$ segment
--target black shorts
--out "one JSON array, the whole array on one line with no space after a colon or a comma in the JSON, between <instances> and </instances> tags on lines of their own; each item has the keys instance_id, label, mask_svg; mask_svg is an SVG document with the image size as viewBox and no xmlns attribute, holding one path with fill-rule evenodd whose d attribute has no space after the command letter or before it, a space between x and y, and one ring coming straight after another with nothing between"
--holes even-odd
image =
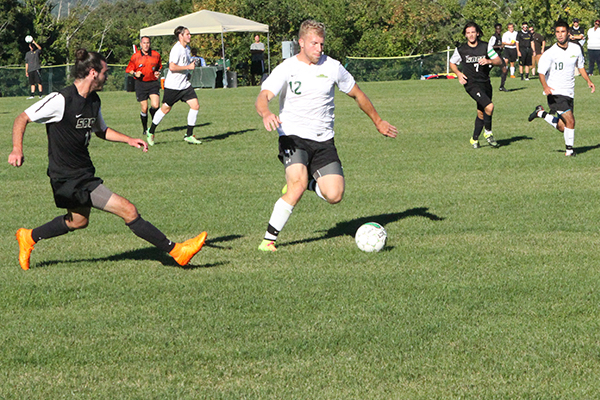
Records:
<instances>
[{"instance_id":1,"label":"black shorts","mask_svg":"<svg viewBox=\"0 0 600 400\"><path fill-rule=\"evenodd\" d=\"M570 97L566 96L558 95L548 95L547 99L550 110L549 112L552 114L558 113L561 114L567 111L574 112L574 99Z\"/></svg>"},{"instance_id":2,"label":"black shorts","mask_svg":"<svg viewBox=\"0 0 600 400\"><path fill-rule=\"evenodd\" d=\"M71 209L86 207L92 207L91 192L104 182L102 179L95 177L84 177L86 178L70 179L51 179L51 184L54 196L55 203L58 208Z\"/></svg>"},{"instance_id":3,"label":"black shorts","mask_svg":"<svg viewBox=\"0 0 600 400\"><path fill-rule=\"evenodd\" d=\"M144 101L148 99L150 95L160 95L160 84L158 80L154 81L145 82L140 80L135 80L135 88L136 98L138 102Z\"/></svg>"},{"instance_id":4,"label":"black shorts","mask_svg":"<svg viewBox=\"0 0 600 400\"><path fill-rule=\"evenodd\" d=\"M509 62L513 62L513 63L517 60L518 56L517 49L515 48L506 48L506 46L503 50L503 53L504 59L508 59Z\"/></svg>"},{"instance_id":5,"label":"black shorts","mask_svg":"<svg viewBox=\"0 0 600 400\"><path fill-rule=\"evenodd\" d=\"M197 96L193 87L191 86L186 89L178 90L165 88L163 96L163 103L167 104L171 108L175 103L179 101L186 102L193 99L197 99Z\"/></svg>"},{"instance_id":6,"label":"black shorts","mask_svg":"<svg viewBox=\"0 0 600 400\"><path fill-rule=\"evenodd\" d=\"M333 139L323 142L319 142L301 138L297 136L279 136L279 160L283 163L285 167L299 162L307 167L310 175L316 179L321 175L317 172L324 167L336 163L341 167L333 170L335 174L342 175L341 164Z\"/></svg>"},{"instance_id":7,"label":"black shorts","mask_svg":"<svg viewBox=\"0 0 600 400\"><path fill-rule=\"evenodd\" d=\"M477 109L483 111L492 101L492 96L493 92L492 87L490 81L485 83L468 83L465 85L465 89L470 96L477 102Z\"/></svg>"},{"instance_id":8,"label":"black shorts","mask_svg":"<svg viewBox=\"0 0 600 400\"><path fill-rule=\"evenodd\" d=\"M28 73L28 77L29 85L32 85L41 84L42 82L40 70L34 70L36 71L31 71Z\"/></svg>"},{"instance_id":9,"label":"black shorts","mask_svg":"<svg viewBox=\"0 0 600 400\"><path fill-rule=\"evenodd\" d=\"M532 57L533 53L531 48L526 48L522 50L521 51L521 56L520 61L521 65L526 66L531 66L532 64Z\"/></svg>"}]
</instances>

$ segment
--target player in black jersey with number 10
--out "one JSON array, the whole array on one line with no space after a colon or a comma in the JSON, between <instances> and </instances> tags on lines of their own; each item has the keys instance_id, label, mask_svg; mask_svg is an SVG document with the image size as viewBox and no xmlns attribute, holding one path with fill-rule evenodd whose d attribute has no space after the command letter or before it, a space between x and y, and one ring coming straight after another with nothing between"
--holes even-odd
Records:
<instances>
[{"instance_id":1,"label":"player in black jersey with number 10","mask_svg":"<svg viewBox=\"0 0 600 400\"><path fill-rule=\"evenodd\" d=\"M76 60L73 70L74 84L49 95L27 109L16 118L13 127L13 149L8 158L9 164L19 168L24 162L23 139L27 124L34 122L45 124L48 138L48 153L49 165L47 170L57 207L64 209L68 212L33 230L22 228L18 230L16 235L19 246L19 262L23 270L29 270L31 252L38 241L62 235L74 230L87 228L92 207L120 216L134 234L167 252L181 265L185 265L201 249L206 237L206 232L183 243L173 243L159 230L140 216L135 206L126 199L110 191L96 175L88 150L88 145L93 133L104 140L126 143L147 152L148 146L143 140L130 137L107 127L102 116L99 97L96 92L102 90L108 69L105 58L98 53L79 49L76 54Z\"/></svg>"},{"instance_id":2,"label":"player in black jersey with number 10","mask_svg":"<svg viewBox=\"0 0 600 400\"><path fill-rule=\"evenodd\" d=\"M488 49L488 43L479 40L482 32L479 26L473 22L468 22L463 30L467 42L456 48L450 60L450 68L458 77L460 83L464 85L466 92L477 102L477 115L473 135L470 142L474 149L480 147L478 139L485 126L484 136L490 145L494 147L499 147L492 134L492 116L494 108L492 101L492 87L490 82L489 73L493 65L498 66L502 65L502 60L492 48ZM462 73L457 67L462 63Z\"/></svg>"}]
</instances>

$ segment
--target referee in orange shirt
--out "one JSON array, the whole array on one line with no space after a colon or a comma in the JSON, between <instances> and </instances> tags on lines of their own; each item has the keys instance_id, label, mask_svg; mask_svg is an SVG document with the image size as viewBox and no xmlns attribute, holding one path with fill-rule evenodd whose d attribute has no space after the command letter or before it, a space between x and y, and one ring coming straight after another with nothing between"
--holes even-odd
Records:
<instances>
[{"instance_id":1,"label":"referee in orange shirt","mask_svg":"<svg viewBox=\"0 0 600 400\"><path fill-rule=\"evenodd\" d=\"M152 118L159 107L160 93L160 84L159 80L162 67L161 57L159 53L150 48L150 38L147 36L142 36L140 43L140 49L133 54L126 69L126 73L131 74L135 79L135 86L136 98L141 106L141 111L140 115L143 128L143 135L147 132L148 112L148 99L150 99L150 114Z\"/></svg>"}]
</instances>

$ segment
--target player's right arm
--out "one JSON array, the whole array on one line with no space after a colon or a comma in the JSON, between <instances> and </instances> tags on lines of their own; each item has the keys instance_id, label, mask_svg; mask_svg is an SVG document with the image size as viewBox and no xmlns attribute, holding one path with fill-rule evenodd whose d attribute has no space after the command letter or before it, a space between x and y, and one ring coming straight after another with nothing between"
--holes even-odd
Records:
<instances>
[{"instance_id":1,"label":"player's right arm","mask_svg":"<svg viewBox=\"0 0 600 400\"><path fill-rule=\"evenodd\" d=\"M31 120L28 115L23 111L14 121L12 134L13 148L8 158L8 163L16 167L20 167L24 163L23 145L23 141L25 130L27 125Z\"/></svg>"},{"instance_id":2,"label":"player's right arm","mask_svg":"<svg viewBox=\"0 0 600 400\"><path fill-rule=\"evenodd\" d=\"M461 84L464 85L467 83L467 77L458 69L458 65L462 60L457 48L456 48L449 62L450 68L457 76Z\"/></svg>"},{"instance_id":3,"label":"player's right arm","mask_svg":"<svg viewBox=\"0 0 600 400\"><path fill-rule=\"evenodd\" d=\"M272 113L269 108L269 103L275 96L271 91L267 90L261 90L257 98L255 105L256 110L258 114L262 117L264 125L267 131L271 131L276 129L280 126L281 122L278 116Z\"/></svg>"},{"instance_id":4,"label":"player's right arm","mask_svg":"<svg viewBox=\"0 0 600 400\"><path fill-rule=\"evenodd\" d=\"M23 140L27 124L31 122L46 124L60 121L63 117L65 105L65 98L60 94L55 92L50 94L44 99L37 102L32 105L18 116L14 121L12 135L13 149L8 158L8 163L16 167L20 167L24 163L23 146Z\"/></svg>"}]
</instances>

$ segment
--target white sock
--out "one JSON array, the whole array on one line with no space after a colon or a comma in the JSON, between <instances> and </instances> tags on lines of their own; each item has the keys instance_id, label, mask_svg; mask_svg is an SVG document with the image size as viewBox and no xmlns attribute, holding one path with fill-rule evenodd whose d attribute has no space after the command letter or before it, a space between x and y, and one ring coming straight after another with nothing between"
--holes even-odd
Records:
<instances>
[{"instance_id":1,"label":"white sock","mask_svg":"<svg viewBox=\"0 0 600 400\"><path fill-rule=\"evenodd\" d=\"M486 138L492 135L492 131L485 130L484 133L484 137Z\"/></svg>"},{"instance_id":2,"label":"white sock","mask_svg":"<svg viewBox=\"0 0 600 400\"><path fill-rule=\"evenodd\" d=\"M157 125L161 122L165 115L162 111L161 109L158 109L154 115L152 122L153 124Z\"/></svg>"},{"instance_id":3,"label":"white sock","mask_svg":"<svg viewBox=\"0 0 600 400\"><path fill-rule=\"evenodd\" d=\"M195 126L197 117L199 110L196 110L190 109L188 113L187 121L187 125L190 126Z\"/></svg>"},{"instance_id":4,"label":"white sock","mask_svg":"<svg viewBox=\"0 0 600 400\"><path fill-rule=\"evenodd\" d=\"M574 129L566 128L565 126L564 131L564 135L565 145L567 146L571 146L571 148L574 144Z\"/></svg>"},{"instance_id":5,"label":"white sock","mask_svg":"<svg viewBox=\"0 0 600 400\"><path fill-rule=\"evenodd\" d=\"M265 240L277 240L277 236L284 227L292 213L294 207L289 204L280 198L275 204L272 214L269 221L269 229L265 234ZM271 228L273 228L274 232L270 232Z\"/></svg>"},{"instance_id":6,"label":"white sock","mask_svg":"<svg viewBox=\"0 0 600 400\"><path fill-rule=\"evenodd\" d=\"M544 118L544 120L555 128L557 127L558 118L557 118L552 115L548 113Z\"/></svg>"},{"instance_id":7,"label":"white sock","mask_svg":"<svg viewBox=\"0 0 600 400\"><path fill-rule=\"evenodd\" d=\"M511 76L514 76L515 74L515 67L510 67L510 72Z\"/></svg>"},{"instance_id":8,"label":"white sock","mask_svg":"<svg viewBox=\"0 0 600 400\"><path fill-rule=\"evenodd\" d=\"M314 180L309 181L309 185L308 189L315 192L317 196L326 201L328 200L323 196L323 195L318 185L316 180L312 179Z\"/></svg>"}]
</instances>

